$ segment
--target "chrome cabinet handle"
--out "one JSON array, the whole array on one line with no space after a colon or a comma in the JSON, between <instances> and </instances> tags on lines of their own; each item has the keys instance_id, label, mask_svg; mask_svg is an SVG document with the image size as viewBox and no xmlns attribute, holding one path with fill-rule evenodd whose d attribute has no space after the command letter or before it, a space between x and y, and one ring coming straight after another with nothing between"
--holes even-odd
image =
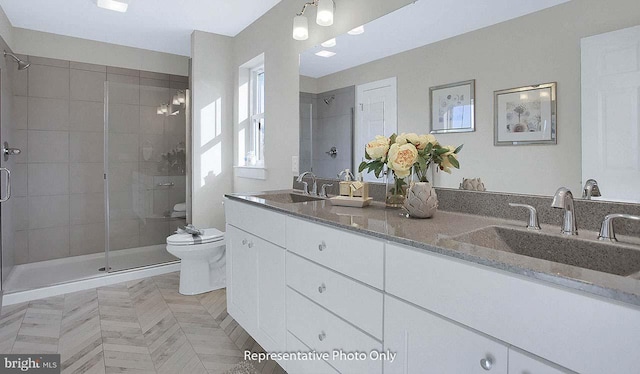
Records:
<instances>
[{"instance_id":1,"label":"chrome cabinet handle","mask_svg":"<svg viewBox=\"0 0 640 374\"><path fill-rule=\"evenodd\" d=\"M242 245L246 245L247 244L247 240L245 239L242 240Z\"/></svg>"},{"instance_id":2,"label":"chrome cabinet handle","mask_svg":"<svg viewBox=\"0 0 640 374\"><path fill-rule=\"evenodd\" d=\"M318 292L320 293L324 293L322 292L326 291L326 287L324 283L322 283L318 288Z\"/></svg>"},{"instance_id":3,"label":"chrome cabinet handle","mask_svg":"<svg viewBox=\"0 0 640 374\"><path fill-rule=\"evenodd\" d=\"M0 202L4 202L8 201L11 196L11 187L10 172L11 171L6 168L0 168L0 172L5 172L5 183L6 193L5 197L1 198L0 197Z\"/></svg>"},{"instance_id":4,"label":"chrome cabinet handle","mask_svg":"<svg viewBox=\"0 0 640 374\"><path fill-rule=\"evenodd\" d=\"M248 244L248 248L252 248L253 247L253 243L251 240Z\"/></svg>"},{"instance_id":5,"label":"chrome cabinet handle","mask_svg":"<svg viewBox=\"0 0 640 374\"><path fill-rule=\"evenodd\" d=\"M160 187L171 187L175 186L175 183L173 182L169 182L165 183L157 183L157 186Z\"/></svg>"},{"instance_id":6,"label":"chrome cabinet handle","mask_svg":"<svg viewBox=\"0 0 640 374\"><path fill-rule=\"evenodd\" d=\"M492 363L491 358L484 358L480 360L480 365L484 370L489 371L492 367Z\"/></svg>"},{"instance_id":7,"label":"chrome cabinet handle","mask_svg":"<svg viewBox=\"0 0 640 374\"><path fill-rule=\"evenodd\" d=\"M326 333L323 331L318 335L318 339L321 341L323 341L326 337Z\"/></svg>"},{"instance_id":8,"label":"chrome cabinet handle","mask_svg":"<svg viewBox=\"0 0 640 374\"><path fill-rule=\"evenodd\" d=\"M323 241L322 240L321 244L318 245L318 247L319 251L323 251L327 247L325 242Z\"/></svg>"}]
</instances>

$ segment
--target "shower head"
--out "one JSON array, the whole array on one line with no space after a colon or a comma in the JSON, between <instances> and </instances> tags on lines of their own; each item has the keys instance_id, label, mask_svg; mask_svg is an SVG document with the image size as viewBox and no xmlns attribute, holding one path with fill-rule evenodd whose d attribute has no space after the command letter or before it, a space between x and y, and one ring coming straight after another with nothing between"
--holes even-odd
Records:
<instances>
[{"instance_id":1,"label":"shower head","mask_svg":"<svg viewBox=\"0 0 640 374\"><path fill-rule=\"evenodd\" d=\"M5 49L4 53L4 57L9 56L11 57L17 62L18 66L18 70L23 70L27 69L30 65L31 64L20 59L12 53L8 52Z\"/></svg>"},{"instance_id":2,"label":"shower head","mask_svg":"<svg viewBox=\"0 0 640 374\"><path fill-rule=\"evenodd\" d=\"M325 104L329 105L335 98L335 97L333 94L332 96L325 98L324 99Z\"/></svg>"}]
</instances>

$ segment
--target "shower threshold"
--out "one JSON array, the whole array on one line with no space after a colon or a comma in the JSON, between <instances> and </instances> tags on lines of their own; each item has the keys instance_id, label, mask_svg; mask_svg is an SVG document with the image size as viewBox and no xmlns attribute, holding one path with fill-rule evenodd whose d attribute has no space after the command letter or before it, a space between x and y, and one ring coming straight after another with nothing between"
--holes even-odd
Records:
<instances>
[{"instance_id":1,"label":"shower threshold","mask_svg":"<svg viewBox=\"0 0 640 374\"><path fill-rule=\"evenodd\" d=\"M178 259L166 251L166 244L157 245L109 251L110 273L98 270L105 267L105 253L98 253L17 265L13 269L4 283L5 298L12 293L56 285L93 278L102 278L127 270L155 265L178 262Z\"/></svg>"}]
</instances>

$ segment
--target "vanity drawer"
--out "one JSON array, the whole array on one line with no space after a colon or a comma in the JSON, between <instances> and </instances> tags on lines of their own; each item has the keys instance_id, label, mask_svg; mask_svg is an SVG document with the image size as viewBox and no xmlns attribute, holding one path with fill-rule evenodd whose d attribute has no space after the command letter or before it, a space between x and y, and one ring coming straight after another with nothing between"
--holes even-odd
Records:
<instances>
[{"instance_id":1,"label":"vanity drawer","mask_svg":"<svg viewBox=\"0 0 640 374\"><path fill-rule=\"evenodd\" d=\"M294 374L317 374L321 373L326 374L340 374L325 361L321 359L316 360L291 360L287 362L287 372ZM287 352L309 352L312 350L308 347L292 334L288 331L287 336Z\"/></svg>"},{"instance_id":2,"label":"vanity drawer","mask_svg":"<svg viewBox=\"0 0 640 374\"><path fill-rule=\"evenodd\" d=\"M360 352L368 355L373 350L381 351L382 347L381 343L357 329L291 289L287 287L287 327L290 332L297 337L308 347L319 352L327 352L332 357L334 350L341 350L345 353L354 352ZM382 373L382 361L368 359L364 360L338 360L330 360L331 365L343 373Z\"/></svg>"},{"instance_id":3,"label":"vanity drawer","mask_svg":"<svg viewBox=\"0 0 640 374\"><path fill-rule=\"evenodd\" d=\"M225 218L227 223L250 233L277 245L281 247L285 246L285 215L278 213L246 203L235 201L227 198L225 201Z\"/></svg>"},{"instance_id":4,"label":"vanity drawer","mask_svg":"<svg viewBox=\"0 0 640 374\"><path fill-rule=\"evenodd\" d=\"M310 222L298 219L287 217L286 244L286 249L379 289L383 289L383 273L384 245L382 241L377 240Z\"/></svg>"},{"instance_id":5,"label":"vanity drawer","mask_svg":"<svg viewBox=\"0 0 640 374\"><path fill-rule=\"evenodd\" d=\"M381 292L320 266L289 252L286 259L286 279L289 286L378 339L382 340L383 296Z\"/></svg>"}]
</instances>

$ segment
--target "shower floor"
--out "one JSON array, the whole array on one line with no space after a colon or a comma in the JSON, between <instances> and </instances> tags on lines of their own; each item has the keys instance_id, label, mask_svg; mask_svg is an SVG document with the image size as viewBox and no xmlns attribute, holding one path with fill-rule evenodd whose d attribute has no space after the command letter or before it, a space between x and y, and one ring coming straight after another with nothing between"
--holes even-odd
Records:
<instances>
[{"instance_id":1,"label":"shower floor","mask_svg":"<svg viewBox=\"0 0 640 374\"><path fill-rule=\"evenodd\" d=\"M84 255L20 265L15 266L6 280L3 288L6 293L33 289L73 281L97 277L106 273L97 269L105 267L105 253L97 253L96 254ZM161 264L180 260L166 251L166 244L110 251L109 257L111 272Z\"/></svg>"}]
</instances>

